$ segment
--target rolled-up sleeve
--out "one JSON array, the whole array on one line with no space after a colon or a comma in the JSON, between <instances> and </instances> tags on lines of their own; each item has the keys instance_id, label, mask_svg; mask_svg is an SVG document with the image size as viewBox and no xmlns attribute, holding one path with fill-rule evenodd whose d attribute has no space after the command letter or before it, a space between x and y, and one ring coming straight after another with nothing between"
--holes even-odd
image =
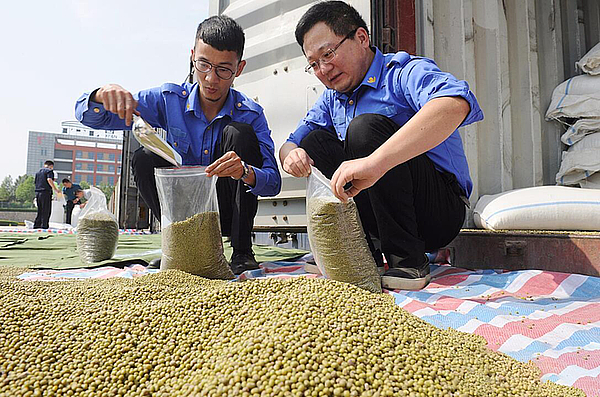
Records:
<instances>
[{"instance_id":1,"label":"rolled-up sleeve","mask_svg":"<svg viewBox=\"0 0 600 397\"><path fill-rule=\"evenodd\" d=\"M443 72L432 61L424 59L410 61L407 66L400 71L400 77L396 80L398 91L403 93L406 100L415 112L419 111L427 102L435 98L444 97L463 97L469 104L470 108L470 112L462 123L461 127L483 119L483 113L474 95L470 90L467 82L463 80L459 80L449 73Z\"/></svg>"},{"instance_id":2,"label":"rolled-up sleeve","mask_svg":"<svg viewBox=\"0 0 600 397\"><path fill-rule=\"evenodd\" d=\"M321 95L307 114L299 123L295 131L291 133L287 140L288 142L292 142L299 146L301 141L312 131L316 129L324 129L334 131L330 109L333 92L330 90L326 90Z\"/></svg>"}]
</instances>

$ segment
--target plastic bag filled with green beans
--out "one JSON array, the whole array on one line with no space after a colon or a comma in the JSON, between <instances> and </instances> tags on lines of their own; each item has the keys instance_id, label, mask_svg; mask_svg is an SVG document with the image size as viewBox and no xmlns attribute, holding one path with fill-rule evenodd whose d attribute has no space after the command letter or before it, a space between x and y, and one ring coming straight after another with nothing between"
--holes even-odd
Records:
<instances>
[{"instance_id":1,"label":"plastic bag filled with green beans","mask_svg":"<svg viewBox=\"0 0 600 397\"><path fill-rule=\"evenodd\" d=\"M233 279L234 276L224 255L216 189L216 177L207 178L203 165L195 167L171 168L155 168L155 176L161 209L162 247L161 270L174 269L211 279Z\"/></svg>"},{"instance_id":2,"label":"plastic bag filled with green beans","mask_svg":"<svg viewBox=\"0 0 600 397\"><path fill-rule=\"evenodd\" d=\"M330 182L320 171L313 167L311 174L308 178L306 201L307 205L308 229L309 241L314 258L321 273L328 278L338 281L350 283L373 292L382 292L380 279L375 262L368 246L355 202L351 199L345 204L335 197L330 187Z\"/></svg>"},{"instance_id":3,"label":"plastic bag filled with green beans","mask_svg":"<svg viewBox=\"0 0 600 397\"><path fill-rule=\"evenodd\" d=\"M90 263L97 262L109 259L114 255L118 242L119 231L116 218L107 208L106 197L102 191L92 186L89 191L89 197L84 208L80 213L76 229L77 233L76 239L78 252L81 260L86 263Z\"/></svg>"}]
</instances>

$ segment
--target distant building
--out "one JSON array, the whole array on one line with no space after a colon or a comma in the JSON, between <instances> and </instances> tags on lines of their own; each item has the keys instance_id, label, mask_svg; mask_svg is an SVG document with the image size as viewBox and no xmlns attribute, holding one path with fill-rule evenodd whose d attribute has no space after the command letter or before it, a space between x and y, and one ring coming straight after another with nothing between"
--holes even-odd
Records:
<instances>
[{"instance_id":1,"label":"distant building","mask_svg":"<svg viewBox=\"0 0 600 397\"><path fill-rule=\"evenodd\" d=\"M68 178L77 183L85 181L91 185L99 185L104 184L115 185L121 172L121 164L123 131L115 131L97 130L87 127L76 121L64 121L62 125L62 132L57 133L49 132L29 131L29 136L27 156L27 175L34 175L43 165L44 161L51 160L55 161L54 171L59 183L64 178Z\"/></svg>"}]
</instances>

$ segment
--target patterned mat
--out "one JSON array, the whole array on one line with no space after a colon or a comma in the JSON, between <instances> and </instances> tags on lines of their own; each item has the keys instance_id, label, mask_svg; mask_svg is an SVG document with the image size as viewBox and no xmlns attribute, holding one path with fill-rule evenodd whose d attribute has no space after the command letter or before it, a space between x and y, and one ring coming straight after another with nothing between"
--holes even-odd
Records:
<instances>
[{"instance_id":1,"label":"patterned mat","mask_svg":"<svg viewBox=\"0 0 600 397\"><path fill-rule=\"evenodd\" d=\"M42 229L32 229L21 227L0 227L0 232L5 233L20 233L24 234L41 233L69 234L76 234L76 229L60 229L56 228ZM148 235L153 233L146 230L134 229L120 229L118 234L127 235Z\"/></svg>"},{"instance_id":2,"label":"patterned mat","mask_svg":"<svg viewBox=\"0 0 600 397\"><path fill-rule=\"evenodd\" d=\"M442 329L450 327L466 332L480 335L488 341L489 348L506 354L522 362L531 361L540 369L543 379L580 388L589 396L600 396L600 278L580 275L531 270L515 271L510 272L489 270L475 271L451 267L447 265L432 265L432 282L422 291L390 291L398 305L426 321ZM136 277L155 272L139 264L122 269L105 267L93 269L58 271L38 271L21 275L22 280L51 280L81 278ZM318 277L304 272L304 262L300 260L295 262L262 262L260 270L244 272L237 280L273 277L283 278L298 277Z\"/></svg>"}]
</instances>

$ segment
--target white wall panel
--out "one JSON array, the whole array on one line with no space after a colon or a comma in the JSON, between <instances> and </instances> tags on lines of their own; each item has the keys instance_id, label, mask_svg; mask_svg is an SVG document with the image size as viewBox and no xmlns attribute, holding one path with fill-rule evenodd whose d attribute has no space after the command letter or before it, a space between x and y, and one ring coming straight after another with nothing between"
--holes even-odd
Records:
<instances>
[{"instance_id":1,"label":"white wall panel","mask_svg":"<svg viewBox=\"0 0 600 397\"><path fill-rule=\"evenodd\" d=\"M561 127L555 123L545 121L544 117L553 89L564 80L560 13L561 4L559 0L417 0L418 51L425 56L432 57L441 68L467 81L476 95L485 115L484 121L460 130L474 183L472 204L483 194L493 194L516 188L553 184L554 176L559 168L561 147L560 141Z\"/></svg>"}]
</instances>

